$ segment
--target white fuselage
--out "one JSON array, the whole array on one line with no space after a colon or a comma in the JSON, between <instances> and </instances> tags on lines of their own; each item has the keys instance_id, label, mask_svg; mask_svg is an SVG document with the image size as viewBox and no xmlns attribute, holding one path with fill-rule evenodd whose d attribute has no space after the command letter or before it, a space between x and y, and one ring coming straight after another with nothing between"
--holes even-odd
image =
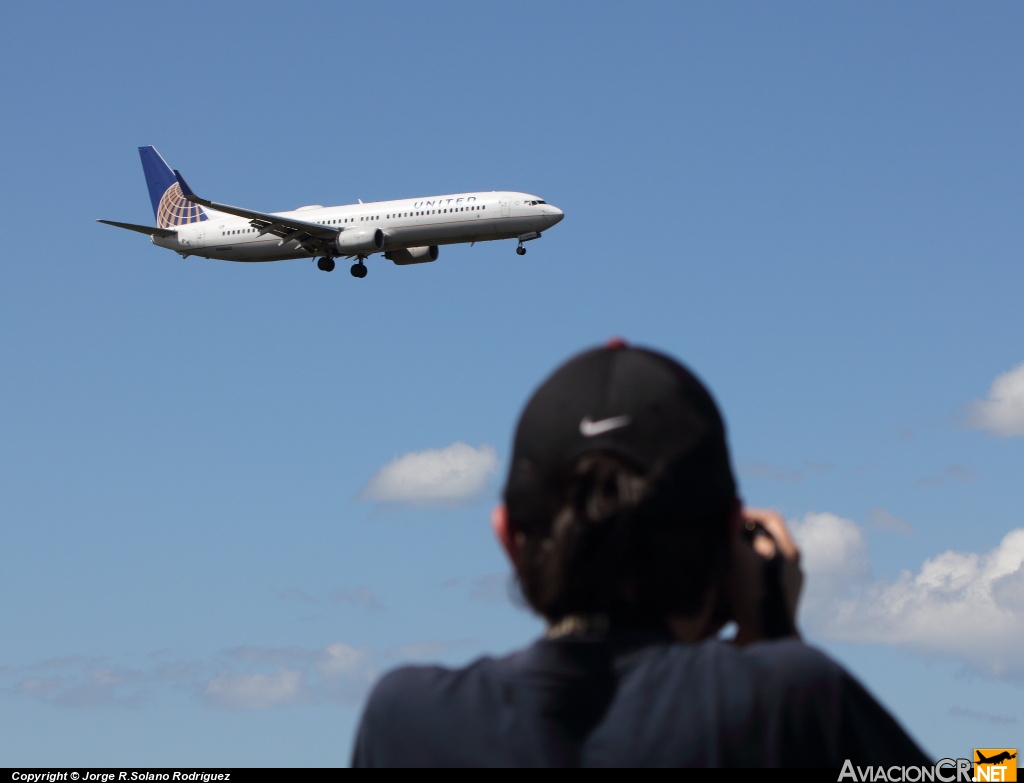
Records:
<instances>
[{"instance_id":1,"label":"white fuselage","mask_svg":"<svg viewBox=\"0 0 1024 783\"><path fill-rule=\"evenodd\" d=\"M385 237L384 251L437 245L517 238L528 238L558 223L563 217L562 211L529 194L514 192L478 192L330 207L310 206L292 211L272 214L331 227L344 232L355 229L381 229ZM207 209L208 220L177 227L175 237L152 237L154 244L171 249L186 256L193 255L214 259L249 262L270 261L309 257L313 254L293 241L284 241L271 234L261 234L247 219Z\"/></svg>"}]
</instances>

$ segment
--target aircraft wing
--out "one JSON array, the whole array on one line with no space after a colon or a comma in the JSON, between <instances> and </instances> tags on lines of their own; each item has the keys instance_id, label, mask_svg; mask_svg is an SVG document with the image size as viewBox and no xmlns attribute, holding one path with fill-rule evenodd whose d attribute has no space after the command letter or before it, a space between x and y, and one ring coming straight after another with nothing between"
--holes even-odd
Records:
<instances>
[{"instance_id":1,"label":"aircraft wing","mask_svg":"<svg viewBox=\"0 0 1024 783\"><path fill-rule=\"evenodd\" d=\"M271 234L279 237L281 245L293 240L312 252L327 252L342 229L321 224L313 223L273 214L254 211L215 202L198 197L187 184L179 172L175 169L174 173L183 195L189 202L201 205L210 209L248 219L253 227L258 229L260 234Z\"/></svg>"},{"instance_id":2,"label":"aircraft wing","mask_svg":"<svg viewBox=\"0 0 1024 783\"><path fill-rule=\"evenodd\" d=\"M120 222L99 219L98 222L149 235L164 238L170 237L176 234L175 230L153 227L142 225Z\"/></svg>"}]
</instances>

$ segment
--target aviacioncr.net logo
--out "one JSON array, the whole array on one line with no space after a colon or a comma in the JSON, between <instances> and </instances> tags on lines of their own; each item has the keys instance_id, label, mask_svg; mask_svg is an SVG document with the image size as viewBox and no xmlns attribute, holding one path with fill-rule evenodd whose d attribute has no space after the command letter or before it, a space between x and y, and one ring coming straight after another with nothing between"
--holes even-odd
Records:
<instances>
[{"instance_id":1,"label":"aviacioncr.net logo","mask_svg":"<svg viewBox=\"0 0 1024 783\"><path fill-rule=\"evenodd\" d=\"M975 773L973 779L975 781L996 781L1000 783L1017 781L1017 749L1009 748L974 748Z\"/></svg>"},{"instance_id":2,"label":"aviacioncr.net logo","mask_svg":"<svg viewBox=\"0 0 1024 783\"><path fill-rule=\"evenodd\" d=\"M967 783L974 780L972 776L972 760L964 758L944 758L932 766L868 766L862 767L856 766L848 758L844 763L837 782L850 781L857 783L877 783L881 781L896 783Z\"/></svg>"}]
</instances>

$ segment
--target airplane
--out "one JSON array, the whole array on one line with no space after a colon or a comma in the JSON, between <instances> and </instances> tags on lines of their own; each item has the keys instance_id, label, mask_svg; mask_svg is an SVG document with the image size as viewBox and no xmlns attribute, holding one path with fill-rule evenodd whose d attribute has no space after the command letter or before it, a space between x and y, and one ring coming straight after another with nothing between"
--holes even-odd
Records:
<instances>
[{"instance_id":1,"label":"airplane","mask_svg":"<svg viewBox=\"0 0 1024 783\"><path fill-rule=\"evenodd\" d=\"M248 263L315 257L320 271L334 271L337 258L356 259L350 270L356 279L367 276L366 258L378 253L400 266L436 261L440 245L518 239L517 254L525 255L525 242L540 238L543 232L563 220L564 212L534 195L507 191L475 192L330 207L311 205L280 213L265 213L214 202L197 196L177 170L172 170L153 145L139 148L157 227L101 219L97 222L149 235L153 244L176 251L184 258L191 256Z\"/></svg>"},{"instance_id":2,"label":"airplane","mask_svg":"<svg viewBox=\"0 0 1024 783\"><path fill-rule=\"evenodd\" d=\"M1017 753L1011 753L1007 751L1003 751L990 758L986 758L980 751L976 751L977 759L977 763L998 765L1002 762L1016 758Z\"/></svg>"}]
</instances>

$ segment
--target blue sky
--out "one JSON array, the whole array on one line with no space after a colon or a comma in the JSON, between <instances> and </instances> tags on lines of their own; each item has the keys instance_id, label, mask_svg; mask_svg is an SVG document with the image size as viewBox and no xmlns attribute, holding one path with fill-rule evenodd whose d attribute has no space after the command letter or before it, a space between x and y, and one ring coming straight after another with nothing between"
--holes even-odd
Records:
<instances>
[{"instance_id":1,"label":"blue sky","mask_svg":"<svg viewBox=\"0 0 1024 783\"><path fill-rule=\"evenodd\" d=\"M525 644L542 626L509 598L507 569L487 529L519 408L540 379L568 355L616 334L676 354L706 379L724 409L744 499L783 511L804 538L809 580L803 623L808 638L849 666L935 756L965 755L973 747L1021 746L1024 625L1024 482L1024 325L1022 321L1024 10L1017 4L902 3L358 4L248 2L161 6L28 4L6 9L1 51L0 204L7 228L0 264L0 559L0 763L7 765L344 765L362 698L380 671L414 659L458 663ZM299 261L250 265L182 258L93 220L153 221L136 147L154 144L202 196L263 210L497 188L537 193L567 215L520 259L509 242L443 248L438 263L403 269L373 258L365 281ZM431 497L389 497L383 486L425 486L439 460L459 477Z\"/></svg>"}]
</instances>

